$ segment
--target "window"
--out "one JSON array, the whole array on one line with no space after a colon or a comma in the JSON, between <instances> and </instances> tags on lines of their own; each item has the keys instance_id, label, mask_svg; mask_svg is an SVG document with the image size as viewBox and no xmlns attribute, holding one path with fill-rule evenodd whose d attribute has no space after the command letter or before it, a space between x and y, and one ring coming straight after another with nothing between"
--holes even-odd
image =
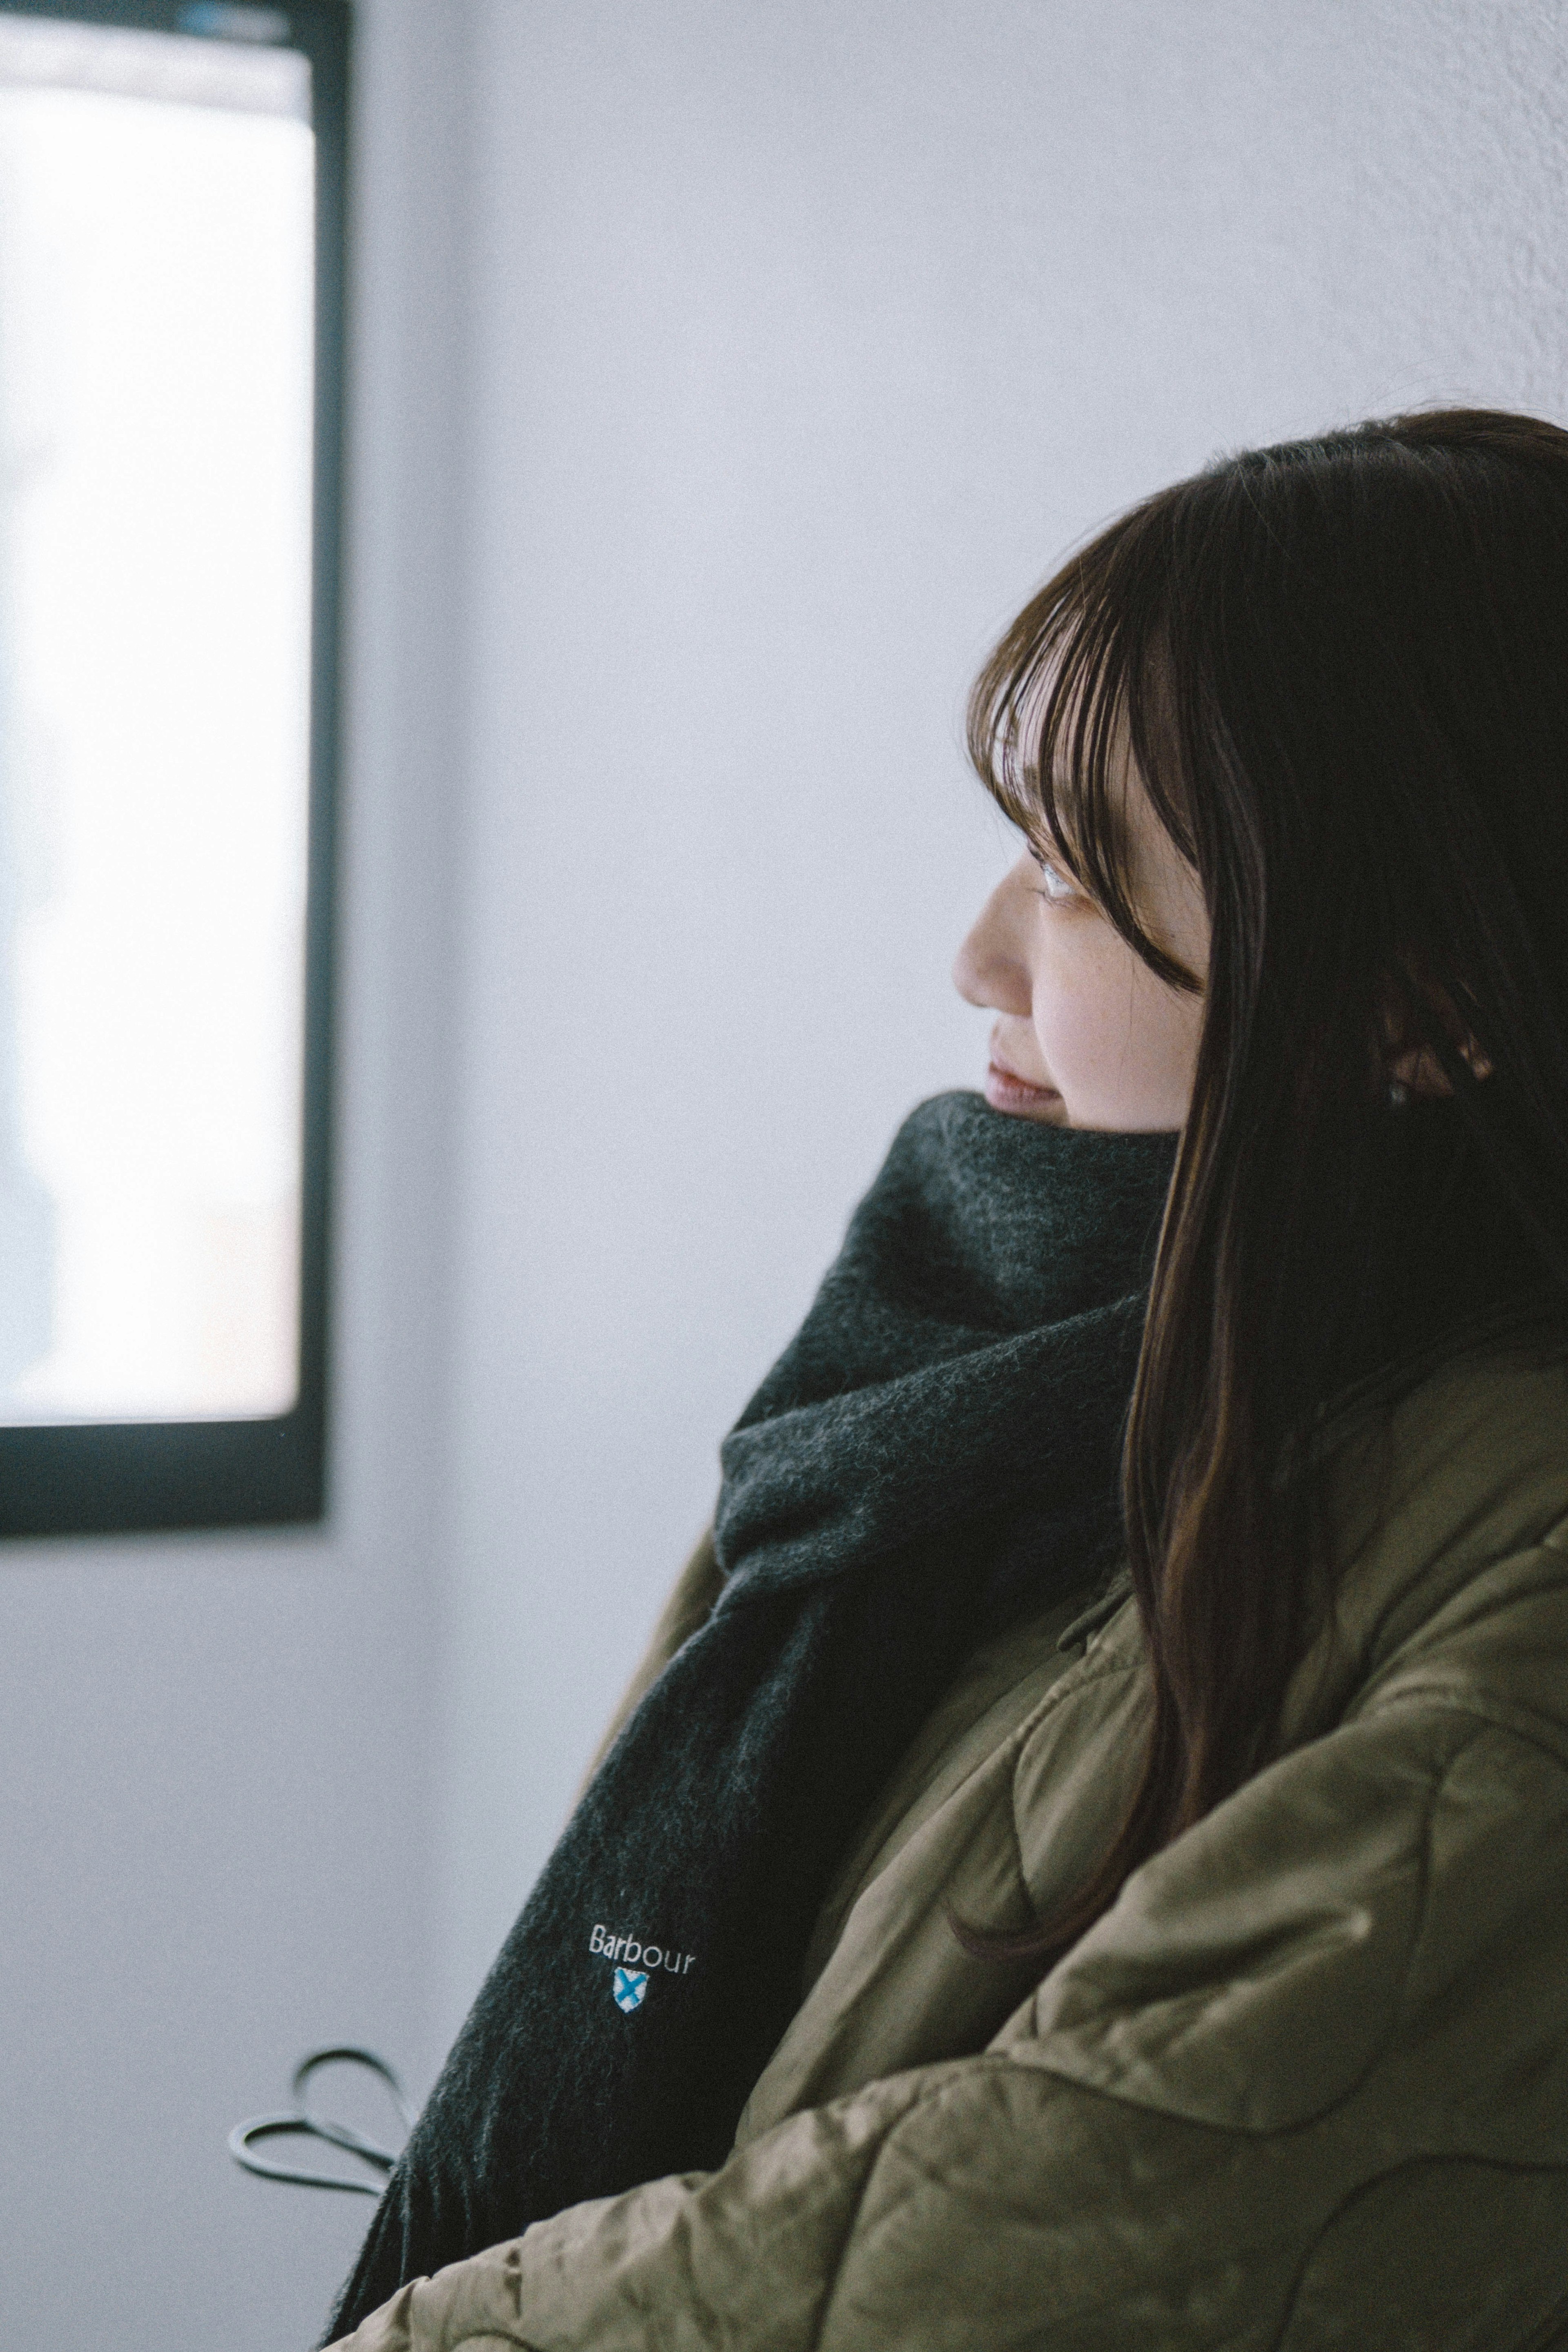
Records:
<instances>
[{"instance_id":1,"label":"window","mask_svg":"<svg viewBox=\"0 0 1568 2352\"><path fill-rule=\"evenodd\" d=\"M331 930L347 9L335 0L38 4L0 5L0 1533L27 1534L310 1520L324 1507Z\"/></svg>"}]
</instances>

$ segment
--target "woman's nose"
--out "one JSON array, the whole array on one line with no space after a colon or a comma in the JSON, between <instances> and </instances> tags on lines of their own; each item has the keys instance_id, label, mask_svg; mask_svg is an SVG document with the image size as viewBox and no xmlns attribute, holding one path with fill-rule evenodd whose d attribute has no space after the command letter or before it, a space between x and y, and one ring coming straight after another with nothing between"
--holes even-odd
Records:
<instances>
[{"instance_id":1,"label":"woman's nose","mask_svg":"<svg viewBox=\"0 0 1568 2352\"><path fill-rule=\"evenodd\" d=\"M994 890L959 950L952 970L953 983L965 1001L979 1007L1028 1017L1032 1004L1029 968L1024 950L1024 924L1031 908L1027 897L1026 859L1022 859Z\"/></svg>"}]
</instances>

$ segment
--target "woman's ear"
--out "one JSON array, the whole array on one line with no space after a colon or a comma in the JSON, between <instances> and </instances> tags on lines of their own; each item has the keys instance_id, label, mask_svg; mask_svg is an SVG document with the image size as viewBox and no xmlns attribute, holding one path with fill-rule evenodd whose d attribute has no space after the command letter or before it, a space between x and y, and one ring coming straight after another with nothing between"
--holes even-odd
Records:
<instances>
[{"instance_id":1,"label":"woman's ear","mask_svg":"<svg viewBox=\"0 0 1568 2352\"><path fill-rule=\"evenodd\" d=\"M1414 1034L1414 1008L1407 992L1386 980L1380 997L1380 1019L1384 1048L1383 1073L1387 1081L1404 1086L1411 1094L1429 1097L1451 1096L1453 1087L1434 1050ZM1490 1076L1494 1066L1471 1032L1465 1028L1450 996L1431 977L1412 977L1411 982L1436 1013L1473 1076L1479 1081Z\"/></svg>"},{"instance_id":2,"label":"woman's ear","mask_svg":"<svg viewBox=\"0 0 1568 2352\"><path fill-rule=\"evenodd\" d=\"M1388 1080L1403 1084L1411 1094L1428 1097L1451 1096L1452 1086L1432 1050L1424 1045L1401 1051L1385 1064ZM1457 1040L1459 1054L1479 1081L1491 1075L1493 1066L1471 1035Z\"/></svg>"}]
</instances>

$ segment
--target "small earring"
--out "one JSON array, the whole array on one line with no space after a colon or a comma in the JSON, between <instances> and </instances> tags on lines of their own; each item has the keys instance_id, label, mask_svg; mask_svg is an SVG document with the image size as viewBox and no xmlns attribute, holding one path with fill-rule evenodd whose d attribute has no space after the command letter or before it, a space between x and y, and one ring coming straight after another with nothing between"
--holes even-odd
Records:
<instances>
[{"instance_id":1,"label":"small earring","mask_svg":"<svg viewBox=\"0 0 1568 2352\"><path fill-rule=\"evenodd\" d=\"M1389 1082L1387 1096L1389 1107L1396 1111L1405 1107L1409 1098L1409 1088L1405 1083L1395 1078Z\"/></svg>"}]
</instances>

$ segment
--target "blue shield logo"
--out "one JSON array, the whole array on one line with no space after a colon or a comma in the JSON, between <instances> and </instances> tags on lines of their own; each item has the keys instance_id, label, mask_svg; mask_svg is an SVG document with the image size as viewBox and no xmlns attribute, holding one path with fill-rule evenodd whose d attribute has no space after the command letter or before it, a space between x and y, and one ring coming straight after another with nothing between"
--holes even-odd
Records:
<instances>
[{"instance_id":1,"label":"blue shield logo","mask_svg":"<svg viewBox=\"0 0 1568 2352\"><path fill-rule=\"evenodd\" d=\"M612 1990L615 2002L624 2012L631 2013L640 2007L645 1998L648 1983L648 1973L637 1971L617 1966L614 1973Z\"/></svg>"}]
</instances>

